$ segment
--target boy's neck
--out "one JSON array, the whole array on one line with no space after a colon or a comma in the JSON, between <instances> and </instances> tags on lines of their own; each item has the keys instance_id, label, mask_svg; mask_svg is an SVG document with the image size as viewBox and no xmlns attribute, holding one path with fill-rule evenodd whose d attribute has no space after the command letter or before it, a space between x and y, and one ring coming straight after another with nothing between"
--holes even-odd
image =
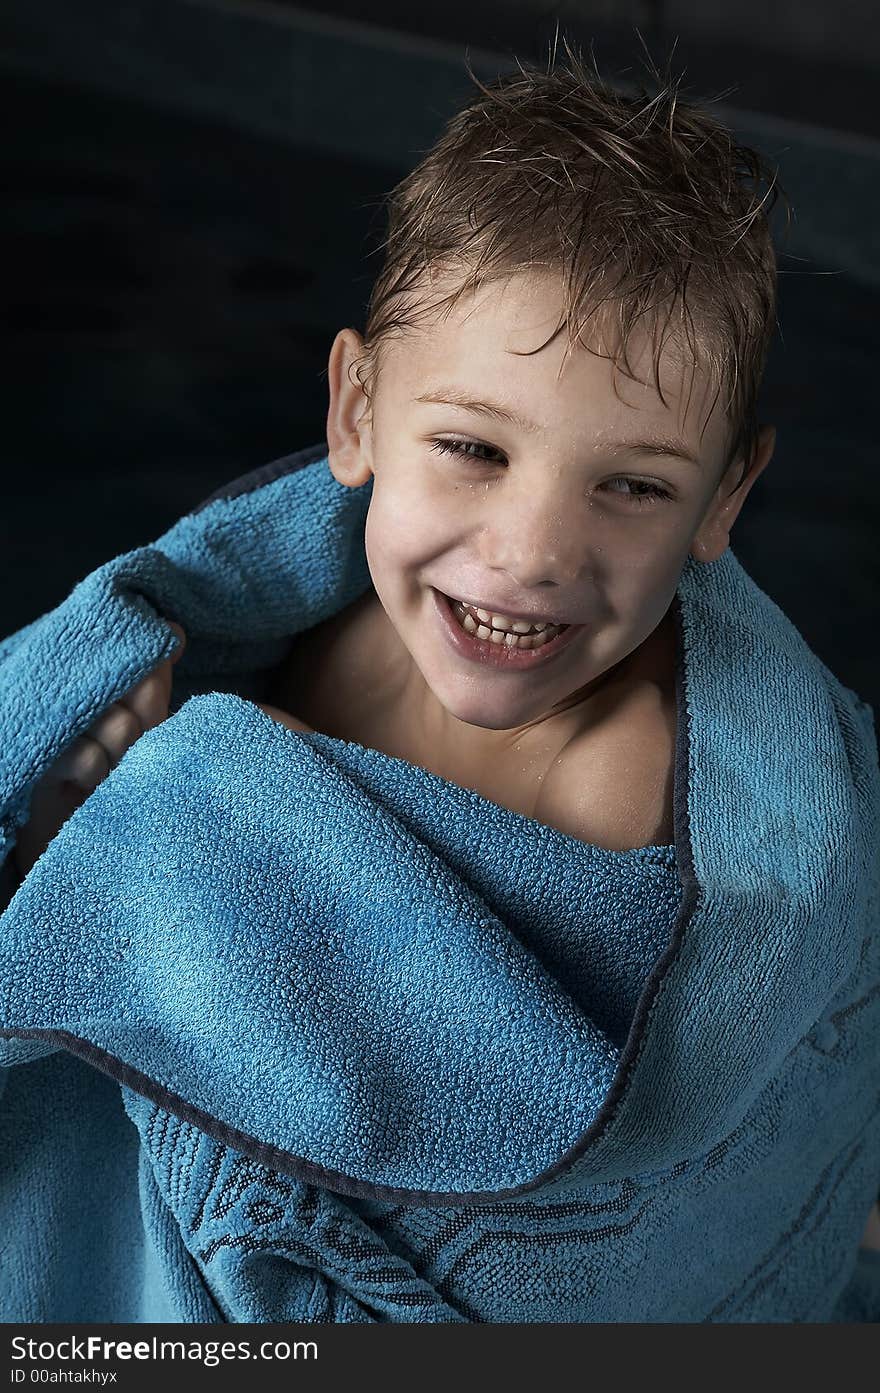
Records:
<instances>
[{"instance_id":1,"label":"boy's neck","mask_svg":"<svg viewBox=\"0 0 880 1393\"><path fill-rule=\"evenodd\" d=\"M592 734L601 735L637 703L654 702L675 708L675 638L671 609L639 647L607 671L568 707L512 730L495 730L468 724L450 714L435 695L392 626L373 588L349 612L353 646L347 659L360 669L358 687L364 698L360 717L364 732L375 737L363 740L420 764L425 764L460 783L498 768L501 757L514 749L527 761L550 761L574 741L588 740Z\"/></svg>"}]
</instances>

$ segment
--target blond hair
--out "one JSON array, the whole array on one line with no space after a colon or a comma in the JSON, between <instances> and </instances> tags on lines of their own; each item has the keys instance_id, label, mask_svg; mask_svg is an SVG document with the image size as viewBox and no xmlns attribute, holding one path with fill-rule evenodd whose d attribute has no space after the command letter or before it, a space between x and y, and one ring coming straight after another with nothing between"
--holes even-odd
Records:
<instances>
[{"instance_id":1,"label":"blond hair","mask_svg":"<svg viewBox=\"0 0 880 1393\"><path fill-rule=\"evenodd\" d=\"M370 294L362 353L353 366L371 408L385 345L482 286L537 267L563 275L563 318L543 349L567 325L569 353L581 342L583 331L604 305L612 310L617 342L609 357L632 378L627 348L633 328L651 326L654 384L664 403L659 374L660 356L669 337L690 364L707 370L715 401L723 390L730 431L724 470L741 457L745 473L758 436L756 400L776 320L776 260L767 217L781 194L790 217L790 204L769 167L756 151L736 143L730 132L699 106L678 100L679 79L652 71L659 90L628 97L605 82L564 39L569 65L555 65L556 47L546 70L522 66L485 87L465 64L481 95L453 117L419 164L386 195L388 222L384 264ZM436 278L449 275L456 288L435 301L424 295Z\"/></svg>"}]
</instances>

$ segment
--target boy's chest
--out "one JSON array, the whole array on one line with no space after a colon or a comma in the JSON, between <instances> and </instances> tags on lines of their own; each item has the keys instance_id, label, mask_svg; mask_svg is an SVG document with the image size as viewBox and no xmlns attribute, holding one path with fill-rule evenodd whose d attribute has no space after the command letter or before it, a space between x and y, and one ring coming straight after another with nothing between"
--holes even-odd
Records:
<instances>
[{"instance_id":1,"label":"boy's chest","mask_svg":"<svg viewBox=\"0 0 880 1393\"><path fill-rule=\"evenodd\" d=\"M521 815L532 818L587 843L618 851L673 842L673 777L676 721L670 627L654 645L664 680L635 682L619 691L600 722L560 744L544 747L538 739L504 760L457 756L430 746L421 738L400 702L385 696L381 655L370 628L370 606L356 603L336 617L297 637L284 661L273 675L265 693L266 700L324 734L361 744L427 769Z\"/></svg>"}]
</instances>

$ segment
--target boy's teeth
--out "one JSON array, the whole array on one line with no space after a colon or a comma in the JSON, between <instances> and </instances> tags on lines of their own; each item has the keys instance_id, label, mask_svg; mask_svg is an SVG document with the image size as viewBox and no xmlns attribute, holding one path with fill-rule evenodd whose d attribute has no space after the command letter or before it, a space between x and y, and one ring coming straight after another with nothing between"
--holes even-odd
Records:
<instances>
[{"instance_id":1,"label":"boy's teeth","mask_svg":"<svg viewBox=\"0 0 880 1393\"><path fill-rule=\"evenodd\" d=\"M506 647L529 649L541 646L554 637L564 627L545 624L534 626L518 621L512 621L502 616L492 615L481 609L474 610L458 601L452 601L452 607L457 620L467 632L483 640L496 644L503 643ZM498 626L498 619L504 619L505 627ZM484 622L476 623L475 614Z\"/></svg>"},{"instance_id":2,"label":"boy's teeth","mask_svg":"<svg viewBox=\"0 0 880 1393\"><path fill-rule=\"evenodd\" d=\"M541 632L552 626L546 622L535 622L516 620L504 615L491 613L481 608L477 608L467 605L463 605L464 609L473 615L485 626L508 632L519 634L526 634L530 632Z\"/></svg>"}]
</instances>

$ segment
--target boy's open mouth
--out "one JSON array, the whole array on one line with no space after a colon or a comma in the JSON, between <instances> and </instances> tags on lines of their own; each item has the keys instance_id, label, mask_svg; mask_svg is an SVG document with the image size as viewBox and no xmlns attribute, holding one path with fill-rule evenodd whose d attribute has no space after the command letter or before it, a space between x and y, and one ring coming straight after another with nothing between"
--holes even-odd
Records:
<instances>
[{"instance_id":1,"label":"boy's open mouth","mask_svg":"<svg viewBox=\"0 0 880 1393\"><path fill-rule=\"evenodd\" d=\"M528 650L536 649L551 641L569 626L560 624L538 623L534 624L485 611L449 597L451 610L457 621L465 631L478 639L496 644L503 644L507 647Z\"/></svg>"},{"instance_id":2,"label":"boy's open mouth","mask_svg":"<svg viewBox=\"0 0 880 1393\"><path fill-rule=\"evenodd\" d=\"M530 669L549 660L559 651L566 647L570 639L582 629L583 625L532 622L486 611L434 589L435 602L448 640L460 656L480 664L507 670Z\"/></svg>"}]
</instances>

